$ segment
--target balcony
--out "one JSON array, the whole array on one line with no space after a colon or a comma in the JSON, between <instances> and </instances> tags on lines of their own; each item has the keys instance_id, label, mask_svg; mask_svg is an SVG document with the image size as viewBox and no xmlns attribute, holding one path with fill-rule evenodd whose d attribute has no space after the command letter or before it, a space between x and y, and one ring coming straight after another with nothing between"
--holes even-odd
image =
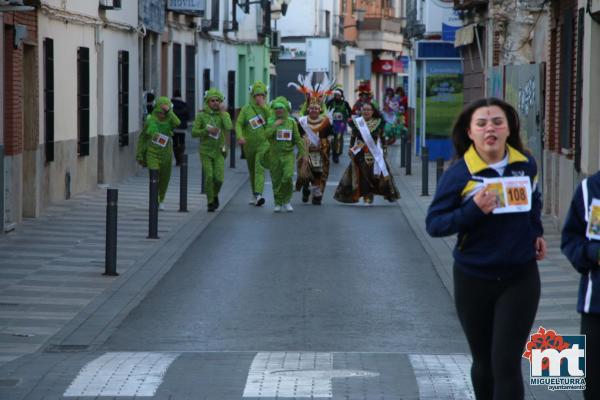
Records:
<instances>
[{"instance_id":1,"label":"balcony","mask_svg":"<svg viewBox=\"0 0 600 400\"><path fill-rule=\"evenodd\" d=\"M489 1L485 0L454 0L454 9L457 10L468 10L480 8L484 8L488 6Z\"/></svg>"},{"instance_id":2,"label":"balcony","mask_svg":"<svg viewBox=\"0 0 600 400\"><path fill-rule=\"evenodd\" d=\"M370 50L380 50L402 52L404 38L403 35L403 19L388 17L382 18L366 18L360 24L358 42L359 47Z\"/></svg>"},{"instance_id":3,"label":"balcony","mask_svg":"<svg viewBox=\"0 0 600 400\"><path fill-rule=\"evenodd\" d=\"M344 17L340 15L334 15L333 23L332 40L334 44L342 45L345 41L344 36Z\"/></svg>"}]
</instances>

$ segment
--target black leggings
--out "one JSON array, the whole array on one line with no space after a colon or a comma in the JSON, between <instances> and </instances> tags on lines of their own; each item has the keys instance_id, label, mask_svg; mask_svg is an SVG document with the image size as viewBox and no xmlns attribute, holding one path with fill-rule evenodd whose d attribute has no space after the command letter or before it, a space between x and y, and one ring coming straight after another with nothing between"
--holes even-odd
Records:
<instances>
[{"instance_id":1,"label":"black leggings","mask_svg":"<svg viewBox=\"0 0 600 400\"><path fill-rule=\"evenodd\" d=\"M600 314L582 314L581 321L581 333L586 335L586 389L584 393L585 400L600 399L600 318Z\"/></svg>"},{"instance_id":2,"label":"black leggings","mask_svg":"<svg viewBox=\"0 0 600 400\"><path fill-rule=\"evenodd\" d=\"M477 400L517 400L525 398L521 368L522 355L534 321L540 296L540 280L537 265L533 262L526 270L513 277L500 280L485 280L465 274L455 264L454 269L454 288L456 309L473 357L471 376Z\"/></svg>"}]
</instances>

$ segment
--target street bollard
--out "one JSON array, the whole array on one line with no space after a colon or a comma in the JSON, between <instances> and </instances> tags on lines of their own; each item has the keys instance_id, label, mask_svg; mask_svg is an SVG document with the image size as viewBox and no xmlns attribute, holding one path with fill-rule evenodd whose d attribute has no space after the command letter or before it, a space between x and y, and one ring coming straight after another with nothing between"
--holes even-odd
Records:
<instances>
[{"instance_id":1,"label":"street bollard","mask_svg":"<svg viewBox=\"0 0 600 400\"><path fill-rule=\"evenodd\" d=\"M412 155L412 148L411 139L410 137L411 136L407 137L406 148L406 156L405 175L411 175L412 169L412 159L411 161Z\"/></svg>"},{"instance_id":2,"label":"street bollard","mask_svg":"<svg viewBox=\"0 0 600 400\"><path fill-rule=\"evenodd\" d=\"M428 180L429 176L428 167L429 162L428 157L428 148L426 147L422 147L421 155L422 165L422 191L421 195L424 196L428 196Z\"/></svg>"},{"instance_id":3,"label":"street bollard","mask_svg":"<svg viewBox=\"0 0 600 400\"><path fill-rule=\"evenodd\" d=\"M111 276L116 276L120 275L116 271L117 249L117 231L118 209L118 189L110 188L107 191L106 222L105 260L105 273L102 275Z\"/></svg>"},{"instance_id":4,"label":"street bollard","mask_svg":"<svg viewBox=\"0 0 600 400\"><path fill-rule=\"evenodd\" d=\"M400 157L400 164L401 168L404 168L406 165L406 138L403 134L403 136L401 136Z\"/></svg>"},{"instance_id":5,"label":"street bollard","mask_svg":"<svg viewBox=\"0 0 600 400\"><path fill-rule=\"evenodd\" d=\"M158 234L158 177L159 171L155 169L149 169L149 180L150 178L149 187L149 232L147 238L150 239L159 239Z\"/></svg>"},{"instance_id":6,"label":"street bollard","mask_svg":"<svg viewBox=\"0 0 600 400\"><path fill-rule=\"evenodd\" d=\"M436 187L444 171L444 159L440 157L436 161Z\"/></svg>"},{"instance_id":7,"label":"street bollard","mask_svg":"<svg viewBox=\"0 0 600 400\"><path fill-rule=\"evenodd\" d=\"M182 161L180 165L180 193L179 212L188 212L187 205L188 183L188 154L183 154Z\"/></svg>"},{"instance_id":8,"label":"street bollard","mask_svg":"<svg viewBox=\"0 0 600 400\"><path fill-rule=\"evenodd\" d=\"M230 168L235 168L236 160L235 161L236 151L236 142L237 144L235 132L236 131L232 130L230 132L230 155L229 153L230 161Z\"/></svg>"}]
</instances>

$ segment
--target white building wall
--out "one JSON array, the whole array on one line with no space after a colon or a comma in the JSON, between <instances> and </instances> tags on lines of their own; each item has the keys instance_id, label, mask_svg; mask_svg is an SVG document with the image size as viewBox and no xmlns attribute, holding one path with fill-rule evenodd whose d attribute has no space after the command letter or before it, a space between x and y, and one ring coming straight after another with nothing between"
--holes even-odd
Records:
<instances>
[{"instance_id":1,"label":"white building wall","mask_svg":"<svg viewBox=\"0 0 600 400\"><path fill-rule=\"evenodd\" d=\"M65 23L56 19L49 18L44 14L39 14L38 29L39 40L42 44L44 38L52 38L54 42L54 77L55 99L55 141L75 140L77 136L77 118L75 118L77 110L77 47L86 47L90 49L90 110L90 138L97 136L97 114L92 111L97 109L97 83L94 78L97 74L97 58L95 48L95 33L93 25L85 25L74 23ZM38 59L43 61L43 45L38 45ZM40 120L43 121L43 96L40 96ZM43 83L43 68L39 68L39 82ZM41 131L40 138L45 137Z\"/></svg>"}]
</instances>

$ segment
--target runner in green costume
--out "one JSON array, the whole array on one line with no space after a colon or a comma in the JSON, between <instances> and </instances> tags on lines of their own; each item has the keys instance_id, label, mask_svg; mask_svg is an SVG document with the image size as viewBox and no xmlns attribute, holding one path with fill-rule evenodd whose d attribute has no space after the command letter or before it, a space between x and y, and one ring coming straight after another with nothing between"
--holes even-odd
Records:
<instances>
[{"instance_id":1,"label":"runner in green costume","mask_svg":"<svg viewBox=\"0 0 600 400\"><path fill-rule=\"evenodd\" d=\"M202 165L204 177L204 183L207 199L207 208L209 212L215 211L219 206L219 202L218 195L224 180L224 166L226 153L225 134L232 129L232 123L229 113L222 110L222 103L224 99L223 94L213 87L205 93L204 102L204 109L197 114L195 120L192 131L192 137L196 137L200 139L199 155Z\"/></svg>"},{"instance_id":2,"label":"runner in green costume","mask_svg":"<svg viewBox=\"0 0 600 400\"><path fill-rule=\"evenodd\" d=\"M159 171L158 191L159 203L159 209L164 210L163 203L171 176L173 152L172 143L173 129L180 125L180 119L174 114L172 104L168 97L163 96L156 99L156 104L151 114L147 116L144 127L140 135L136 152L136 158L141 165L150 169L155 169Z\"/></svg>"},{"instance_id":3,"label":"runner in green costume","mask_svg":"<svg viewBox=\"0 0 600 400\"><path fill-rule=\"evenodd\" d=\"M264 83L257 81L253 86L251 92L251 99L249 103L242 108L236 122L236 135L238 142L242 145L247 162L253 194L251 203L257 206L261 206L266 202L262 195L264 188L264 169L262 160L265 154L268 150L268 144L265 137L266 124L271 114L270 109L266 101L267 88Z\"/></svg>"},{"instance_id":4,"label":"runner in green costume","mask_svg":"<svg viewBox=\"0 0 600 400\"><path fill-rule=\"evenodd\" d=\"M274 212L281 212L282 208L288 212L292 212L293 208L290 203L293 192L293 180L294 168L296 159L294 153L294 145L298 150L298 159L303 159L303 162L308 162L305 152L304 144L299 132L295 119L289 116L291 109L289 101L284 97L279 96L270 104L275 116L269 118L265 135L269 144L269 152L268 157L271 176L273 185L274 201Z\"/></svg>"}]
</instances>

